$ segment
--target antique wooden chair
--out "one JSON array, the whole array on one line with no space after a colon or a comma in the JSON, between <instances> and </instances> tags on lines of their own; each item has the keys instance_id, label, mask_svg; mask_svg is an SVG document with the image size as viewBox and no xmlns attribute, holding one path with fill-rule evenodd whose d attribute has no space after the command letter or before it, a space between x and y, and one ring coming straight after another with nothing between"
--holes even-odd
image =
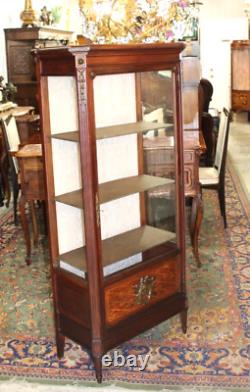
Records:
<instances>
[{"instance_id":1,"label":"antique wooden chair","mask_svg":"<svg viewBox=\"0 0 250 392\"><path fill-rule=\"evenodd\" d=\"M202 106L203 112L209 113L209 106L212 99L213 92L213 88L212 84L208 79L202 78L200 80L200 85L202 89L203 96L202 101Z\"/></svg>"},{"instance_id":2,"label":"antique wooden chair","mask_svg":"<svg viewBox=\"0 0 250 392\"><path fill-rule=\"evenodd\" d=\"M8 151L6 146L5 139L3 133L3 125L1 120L0 123L0 166L1 188L1 195L0 199L1 203L0 205L2 206L5 204L8 209L10 201L11 196L11 192L8 174L9 172L9 162Z\"/></svg>"},{"instance_id":3,"label":"antique wooden chair","mask_svg":"<svg viewBox=\"0 0 250 392\"><path fill-rule=\"evenodd\" d=\"M9 169L11 173L5 173L7 177L9 174L13 193L13 195L14 222L16 226L18 222L17 213L17 203L19 191L18 174L19 169L17 160L14 154L18 151L20 140L15 118L11 115L5 119L1 119L1 126L3 138L3 145L4 155L8 157L9 166L7 170ZM9 200L7 200L7 204L9 204Z\"/></svg>"},{"instance_id":4,"label":"antique wooden chair","mask_svg":"<svg viewBox=\"0 0 250 392\"><path fill-rule=\"evenodd\" d=\"M199 180L202 188L210 189L214 189L218 192L221 214L223 218L224 222L224 227L227 227L226 213L225 194L225 173L227 150L229 130L229 125L231 118L231 112L224 107L221 114L216 151L214 165L210 167L199 167Z\"/></svg>"},{"instance_id":5,"label":"antique wooden chair","mask_svg":"<svg viewBox=\"0 0 250 392\"><path fill-rule=\"evenodd\" d=\"M26 144L35 143L40 143L39 120L39 116L32 114L21 115L17 117L11 114L4 119L2 117L0 125L2 133L2 144L1 167L3 172L2 175L5 188L7 188L7 197L6 206L8 207L11 195L9 190L8 181L10 180L13 196L14 220L16 226L18 222L17 213L17 203L20 185L18 179L19 166L15 155L19 148L20 147Z\"/></svg>"},{"instance_id":6,"label":"antique wooden chair","mask_svg":"<svg viewBox=\"0 0 250 392\"><path fill-rule=\"evenodd\" d=\"M214 122L213 118L209 112L209 105L212 98L213 91L213 87L209 80L202 78L199 84L199 106L200 118L201 130L205 141L206 147L206 152L202 156L200 160L201 164L206 166L210 166L213 164L215 151L216 142L214 132Z\"/></svg>"}]
</instances>

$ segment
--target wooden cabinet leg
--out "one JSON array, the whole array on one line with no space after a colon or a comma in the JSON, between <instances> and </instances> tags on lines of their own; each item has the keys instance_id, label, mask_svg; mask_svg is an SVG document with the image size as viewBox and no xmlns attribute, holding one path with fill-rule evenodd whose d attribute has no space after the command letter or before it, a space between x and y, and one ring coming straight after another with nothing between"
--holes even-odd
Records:
<instances>
[{"instance_id":1,"label":"wooden cabinet leg","mask_svg":"<svg viewBox=\"0 0 250 392\"><path fill-rule=\"evenodd\" d=\"M219 201L221 214L223 218L224 223L224 227L226 230L227 226L226 211L225 191L225 185L223 184L219 187L218 191Z\"/></svg>"},{"instance_id":2,"label":"wooden cabinet leg","mask_svg":"<svg viewBox=\"0 0 250 392\"><path fill-rule=\"evenodd\" d=\"M102 382L102 343L100 338L98 337L99 338L94 338L93 337L92 342L91 357L92 355L94 365L97 382L100 383Z\"/></svg>"},{"instance_id":3,"label":"wooden cabinet leg","mask_svg":"<svg viewBox=\"0 0 250 392\"><path fill-rule=\"evenodd\" d=\"M64 355L65 340L65 336L59 333L56 334L56 338L57 354L58 358L62 358Z\"/></svg>"},{"instance_id":4,"label":"wooden cabinet leg","mask_svg":"<svg viewBox=\"0 0 250 392\"><path fill-rule=\"evenodd\" d=\"M14 218L14 224L17 225L18 223L17 210L18 202L19 186L18 181L17 183L17 178L16 178L12 180L13 184L13 202Z\"/></svg>"},{"instance_id":5,"label":"wooden cabinet leg","mask_svg":"<svg viewBox=\"0 0 250 392\"><path fill-rule=\"evenodd\" d=\"M30 238L29 227L27 217L25 211L25 206L26 202L22 195L19 201L19 208L21 223L24 234L24 237L26 245L26 261L27 265L30 265L31 263L31 242Z\"/></svg>"},{"instance_id":6,"label":"wooden cabinet leg","mask_svg":"<svg viewBox=\"0 0 250 392\"><path fill-rule=\"evenodd\" d=\"M11 197L11 192L9 180L9 169L8 160L4 154L0 161L1 169L2 182L4 198L6 199L6 206L8 209L10 201Z\"/></svg>"},{"instance_id":7,"label":"wooden cabinet leg","mask_svg":"<svg viewBox=\"0 0 250 392\"><path fill-rule=\"evenodd\" d=\"M185 310L180 313L181 325L183 333L186 333L187 331L187 309Z\"/></svg>"},{"instance_id":8,"label":"wooden cabinet leg","mask_svg":"<svg viewBox=\"0 0 250 392\"><path fill-rule=\"evenodd\" d=\"M191 215L190 230L191 242L194 254L198 267L201 267L201 264L199 254L198 244L199 234L203 216L203 205L200 193L199 195L195 196L192 201Z\"/></svg>"},{"instance_id":9,"label":"wooden cabinet leg","mask_svg":"<svg viewBox=\"0 0 250 392\"><path fill-rule=\"evenodd\" d=\"M29 201L29 205L31 212L32 223L33 231L34 245L37 246L38 244L38 228L37 217L36 212L35 203L32 199L32 201Z\"/></svg>"},{"instance_id":10,"label":"wooden cabinet leg","mask_svg":"<svg viewBox=\"0 0 250 392\"><path fill-rule=\"evenodd\" d=\"M95 370L96 378L98 383L101 383L102 381L102 356L97 356L95 357L94 355L93 359Z\"/></svg>"},{"instance_id":11,"label":"wooden cabinet leg","mask_svg":"<svg viewBox=\"0 0 250 392\"><path fill-rule=\"evenodd\" d=\"M4 204L4 196L3 185L1 173L0 171L0 206L1 208Z\"/></svg>"}]
</instances>

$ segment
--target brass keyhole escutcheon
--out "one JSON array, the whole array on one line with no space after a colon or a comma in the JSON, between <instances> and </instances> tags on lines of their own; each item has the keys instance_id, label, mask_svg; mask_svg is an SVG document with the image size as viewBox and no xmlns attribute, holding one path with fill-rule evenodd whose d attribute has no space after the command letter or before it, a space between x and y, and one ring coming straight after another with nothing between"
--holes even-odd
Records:
<instances>
[{"instance_id":1,"label":"brass keyhole escutcheon","mask_svg":"<svg viewBox=\"0 0 250 392\"><path fill-rule=\"evenodd\" d=\"M155 278L156 277L147 275L145 276L140 278L139 283L134 286L135 290L136 302L138 304L147 304L155 293L154 294L155 282Z\"/></svg>"}]
</instances>

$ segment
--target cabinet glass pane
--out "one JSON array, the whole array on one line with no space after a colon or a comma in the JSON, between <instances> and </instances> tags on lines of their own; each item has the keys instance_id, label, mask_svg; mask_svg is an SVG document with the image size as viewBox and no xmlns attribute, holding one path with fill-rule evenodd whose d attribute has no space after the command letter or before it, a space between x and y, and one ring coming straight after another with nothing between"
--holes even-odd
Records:
<instances>
[{"instance_id":1,"label":"cabinet glass pane","mask_svg":"<svg viewBox=\"0 0 250 392\"><path fill-rule=\"evenodd\" d=\"M94 79L94 95L98 176L101 226L100 233L102 244L102 259L105 276L152 257L164 255L168 251L176 247L175 181L174 148L175 150L173 100L173 83L171 71L164 71L98 76Z\"/></svg>"},{"instance_id":2,"label":"cabinet glass pane","mask_svg":"<svg viewBox=\"0 0 250 392\"><path fill-rule=\"evenodd\" d=\"M158 136L149 137L143 136L144 164L144 169L147 174L151 176L155 176L157 178L164 178L168 181L167 183L149 190L147 194L146 202L148 210L148 219L151 225L175 232L176 228L175 224L176 218L176 208L175 201L176 197L175 182L175 176L174 153L173 154L174 147L168 144L169 141L167 136L164 137ZM154 148L156 144L158 148Z\"/></svg>"},{"instance_id":3,"label":"cabinet glass pane","mask_svg":"<svg viewBox=\"0 0 250 392\"><path fill-rule=\"evenodd\" d=\"M249 66L250 56L250 51L248 47L247 46L243 46L243 47L232 50L232 89L235 90L249 90L250 88L250 70Z\"/></svg>"},{"instance_id":4,"label":"cabinet glass pane","mask_svg":"<svg viewBox=\"0 0 250 392\"><path fill-rule=\"evenodd\" d=\"M158 123L164 123L165 127L149 131L143 133L143 166L145 174L157 177L168 179L169 183L155 188L147 192L146 202L147 218L149 225L175 233L176 229L176 212L175 169L175 148L173 100L173 81L171 71L156 71L154 72L145 72L141 74L141 102L144 121L152 121Z\"/></svg>"}]
</instances>

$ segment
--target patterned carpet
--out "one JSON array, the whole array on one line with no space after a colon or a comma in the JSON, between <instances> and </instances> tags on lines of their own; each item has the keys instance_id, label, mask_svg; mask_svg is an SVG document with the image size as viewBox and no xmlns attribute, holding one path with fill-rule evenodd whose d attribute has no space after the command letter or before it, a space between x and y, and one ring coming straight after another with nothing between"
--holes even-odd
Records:
<instances>
[{"instance_id":1,"label":"patterned carpet","mask_svg":"<svg viewBox=\"0 0 250 392\"><path fill-rule=\"evenodd\" d=\"M150 354L148 365L142 373L137 368L115 367L104 369L103 374L104 381L118 381L127 383L160 386L206 386L217 388L236 387L250 389L250 233L249 222L240 201L232 180L228 174L226 188L228 212L228 228L225 232L219 212L217 197L213 191L204 191L204 216L200 238L200 251L202 267L198 270L189 247L187 254L187 278L189 305L188 322L188 331L186 335L182 333L178 316L167 321L126 343L118 348L126 356L130 354ZM11 211L1 216L0 243L0 269L1 273L0 288L1 292L0 305L0 377L22 377L51 382L81 382L94 381L93 365L87 353L71 341L67 340L65 356L63 360L57 361L53 335L53 318L48 263L45 248L45 241L41 241L33 256L33 264L28 268L24 262L25 250L21 230L13 227L13 219Z\"/></svg>"}]
</instances>

